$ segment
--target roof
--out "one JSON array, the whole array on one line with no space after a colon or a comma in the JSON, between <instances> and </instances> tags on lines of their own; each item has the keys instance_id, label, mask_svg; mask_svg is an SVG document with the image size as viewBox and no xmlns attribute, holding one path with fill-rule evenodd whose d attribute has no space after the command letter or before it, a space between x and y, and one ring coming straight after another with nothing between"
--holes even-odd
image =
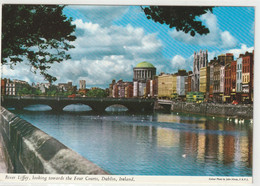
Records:
<instances>
[{"instance_id":1,"label":"roof","mask_svg":"<svg viewBox=\"0 0 260 186\"><path fill-rule=\"evenodd\" d=\"M154 65L148 62L144 61L142 62L136 65L138 66L135 67L142 68L156 68L153 66Z\"/></svg>"}]
</instances>

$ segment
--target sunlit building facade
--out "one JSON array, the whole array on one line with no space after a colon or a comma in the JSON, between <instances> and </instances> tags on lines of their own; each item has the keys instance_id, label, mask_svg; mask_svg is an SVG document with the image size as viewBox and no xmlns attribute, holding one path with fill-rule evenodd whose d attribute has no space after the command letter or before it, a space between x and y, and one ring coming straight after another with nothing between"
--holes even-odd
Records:
<instances>
[{"instance_id":1,"label":"sunlit building facade","mask_svg":"<svg viewBox=\"0 0 260 186\"><path fill-rule=\"evenodd\" d=\"M136 97L141 97L145 96L146 88L147 81L153 80L153 79L156 74L156 68L150 63L145 61L138 64L137 65L137 66L133 68L134 75L133 80L133 96Z\"/></svg>"}]
</instances>

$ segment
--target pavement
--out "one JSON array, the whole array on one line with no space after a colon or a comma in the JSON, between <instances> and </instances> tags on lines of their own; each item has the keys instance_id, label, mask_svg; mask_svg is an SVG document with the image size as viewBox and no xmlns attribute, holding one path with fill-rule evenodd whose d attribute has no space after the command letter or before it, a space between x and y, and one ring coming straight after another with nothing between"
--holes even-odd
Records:
<instances>
[{"instance_id":1,"label":"pavement","mask_svg":"<svg viewBox=\"0 0 260 186\"><path fill-rule=\"evenodd\" d=\"M0 173L7 173L7 167L5 162L7 162L5 160L4 149L2 136L0 136Z\"/></svg>"}]
</instances>

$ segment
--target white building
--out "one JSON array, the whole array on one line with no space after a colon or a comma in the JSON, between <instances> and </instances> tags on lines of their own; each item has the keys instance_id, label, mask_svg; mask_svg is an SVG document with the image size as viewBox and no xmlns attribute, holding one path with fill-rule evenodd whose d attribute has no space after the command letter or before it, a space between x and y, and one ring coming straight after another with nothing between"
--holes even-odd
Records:
<instances>
[{"instance_id":1,"label":"white building","mask_svg":"<svg viewBox=\"0 0 260 186\"><path fill-rule=\"evenodd\" d=\"M224 88L225 83L224 85L225 81L225 66L221 66L220 69L220 93L224 93L224 90L225 86Z\"/></svg>"},{"instance_id":2,"label":"white building","mask_svg":"<svg viewBox=\"0 0 260 186\"><path fill-rule=\"evenodd\" d=\"M188 76L177 76L177 94L180 96L185 96L186 94L185 88L185 84L187 80Z\"/></svg>"},{"instance_id":3,"label":"white building","mask_svg":"<svg viewBox=\"0 0 260 186\"><path fill-rule=\"evenodd\" d=\"M16 95L16 87L15 83L11 83L10 82L6 83L6 93L5 91L6 95Z\"/></svg>"},{"instance_id":4,"label":"white building","mask_svg":"<svg viewBox=\"0 0 260 186\"><path fill-rule=\"evenodd\" d=\"M79 89L86 89L86 81L84 80L79 80Z\"/></svg>"},{"instance_id":5,"label":"white building","mask_svg":"<svg viewBox=\"0 0 260 186\"><path fill-rule=\"evenodd\" d=\"M143 61L145 62L138 63L136 67L133 68L134 75L133 80L133 96L136 97L140 97L144 96L145 91L146 87L146 84L148 80L152 80L156 74L156 69L151 63L147 62Z\"/></svg>"},{"instance_id":6,"label":"white building","mask_svg":"<svg viewBox=\"0 0 260 186\"><path fill-rule=\"evenodd\" d=\"M237 93L241 93L242 91L242 58L243 57L237 59L237 61L236 72L237 70L236 79L236 91Z\"/></svg>"}]
</instances>

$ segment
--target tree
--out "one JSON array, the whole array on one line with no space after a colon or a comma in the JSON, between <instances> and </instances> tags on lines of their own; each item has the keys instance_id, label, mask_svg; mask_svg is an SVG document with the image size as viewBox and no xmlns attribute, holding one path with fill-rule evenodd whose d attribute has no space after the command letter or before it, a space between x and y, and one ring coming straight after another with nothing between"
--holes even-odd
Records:
<instances>
[{"instance_id":1,"label":"tree","mask_svg":"<svg viewBox=\"0 0 260 186\"><path fill-rule=\"evenodd\" d=\"M87 94L88 97L96 97L100 98L103 97L107 97L108 96L106 91L102 89L94 89L87 92Z\"/></svg>"},{"instance_id":2,"label":"tree","mask_svg":"<svg viewBox=\"0 0 260 186\"><path fill-rule=\"evenodd\" d=\"M32 89L28 87L24 87L18 90L18 95L31 95L32 93Z\"/></svg>"},{"instance_id":3,"label":"tree","mask_svg":"<svg viewBox=\"0 0 260 186\"><path fill-rule=\"evenodd\" d=\"M76 26L71 24L72 19L65 16L62 12L64 6L52 5L11 5L5 4L2 8L2 59L1 61L2 65L9 65L12 67L18 63L28 60L31 67L31 71L35 73L38 71L44 76L47 81L51 82L56 80L56 78L46 72L50 67L50 65L56 62L58 63L71 58L66 52L70 49L75 47L69 43L77 38L72 34L74 31Z\"/></svg>"},{"instance_id":4,"label":"tree","mask_svg":"<svg viewBox=\"0 0 260 186\"><path fill-rule=\"evenodd\" d=\"M50 96L54 96L58 94L59 93L58 89L55 85L51 85L49 88L48 90L47 88L46 95Z\"/></svg>"},{"instance_id":5,"label":"tree","mask_svg":"<svg viewBox=\"0 0 260 186\"><path fill-rule=\"evenodd\" d=\"M177 31L183 31L186 33L190 33L191 36L195 36L196 33L200 34L200 35L209 33L209 29L206 26L202 25L202 22L196 19L199 16L206 13L209 11L213 12L213 7L205 6L194 6L190 7L186 6L151 6L147 7L141 7L146 15L147 18L159 23L168 25L171 28L175 27Z\"/></svg>"}]
</instances>

